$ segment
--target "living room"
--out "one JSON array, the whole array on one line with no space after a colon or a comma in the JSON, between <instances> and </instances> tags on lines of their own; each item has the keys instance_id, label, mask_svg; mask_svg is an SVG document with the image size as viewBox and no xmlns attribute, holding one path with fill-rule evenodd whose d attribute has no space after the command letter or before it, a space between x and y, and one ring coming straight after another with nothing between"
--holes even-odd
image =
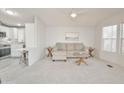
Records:
<instances>
[{"instance_id":1,"label":"living room","mask_svg":"<svg viewBox=\"0 0 124 93\"><path fill-rule=\"evenodd\" d=\"M65 92L72 93L109 93L117 93L115 92L123 93L124 91L124 52L124 4L123 0L64 0L13 0L1 0L0 5L0 92L9 93L11 92L16 93L35 93L33 92L42 93L67 93Z\"/></svg>"},{"instance_id":2,"label":"living room","mask_svg":"<svg viewBox=\"0 0 124 93\"><path fill-rule=\"evenodd\" d=\"M104 8L106 9L98 8L40 8L34 8L30 9L26 8L0 8L1 17L1 21L0 19L1 24L0 28L1 32L5 30L4 26L10 30L10 28L18 28L16 29L25 28L23 35L21 34L23 39L22 46L17 48L17 52L20 52L19 56L13 57L10 53L9 57L1 58L0 62L1 66L1 70L0 74L2 83L25 83L23 84L29 83L33 84L34 83L38 83L42 84L43 83L51 84L57 83L61 84L65 83L70 84L74 83L78 84L89 83L124 83L124 74L122 74L124 65L123 61L124 61L123 57L124 49L123 37L124 29L123 31L124 9L122 8ZM2 32L1 41L1 43L3 39L10 40L11 43L8 43L12 46L16 43L9 36L4 39ZM90 49L93 50L90 56L89 52ZM104 73L103 75L99 76L100 73ZM49 52L48 49L52 49ZM74 77L71 80L70 77ZM20 34L17 35L19 38ZM89 77L94 77L92 79ZM84 73L83 75L80 73ZM98 76L97 78L94 76ZM13 53L13 51L10 52ZM49 53L49 58L48 56Z\"/></svg>"}]
</instances>

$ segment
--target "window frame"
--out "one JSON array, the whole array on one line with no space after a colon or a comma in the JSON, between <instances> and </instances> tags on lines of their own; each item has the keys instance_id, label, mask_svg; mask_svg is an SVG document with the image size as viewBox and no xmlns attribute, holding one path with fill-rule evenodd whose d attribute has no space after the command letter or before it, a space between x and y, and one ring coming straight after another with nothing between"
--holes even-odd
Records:
<instances>
[{"instance_id":1,"label":"window frame","mask_svg":"<svg viewBox=\"0 0 124 93\"><path fill-rule=\"evenodd\" d=\"M104 52L113 53L117 53L118 49L117 51L117 42L118 44L117 40L118 36L117 35L118 29L118 25L116 24L114 24L112 25L103 26L102 29L102 38L101 36L102 40L102 44L100 45L102 45L101 50ZM108 38L103 37L104 35L104 28L107 27L112 27L111 31L112 30L113 31L113 26L116 26L116 37L114 39L113 34L113 32L112 33L112 37ZM111 41L111 49L109 51L104 49L104 41L107 39ZM113 41L114 40L116 40L116 47L115 51L112 50L113 48L112 49Z\"/></svg>"}]
</instances>

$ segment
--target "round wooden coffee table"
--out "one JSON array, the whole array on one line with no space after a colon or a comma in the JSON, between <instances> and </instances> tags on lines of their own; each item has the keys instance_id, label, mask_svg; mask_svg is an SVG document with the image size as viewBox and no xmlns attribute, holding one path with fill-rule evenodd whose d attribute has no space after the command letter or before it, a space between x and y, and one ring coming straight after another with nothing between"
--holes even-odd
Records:
<instances>
[{"instance_id":1,"label":"round wooden coffee table","mask_svg":"<svg viewBox=\"0 0 124 93\"><path fill-rule=\"evenodd\" d=\"M85 62L83 57L80 57L78 61L77 59L76 63L79 65L84 64L89 65Z\"/></svg>"},{"instance_id":2,"label":"round wooden coffee table","mask_svg":"<svg viewBox=\"0 0 124 93\"><path fill-rule=\"evenodd\" d=\"M77 53L73 55L77 56L77 58L80 58L75 62L79 65L84 64L89 65L83 60L85 59L89 56L88 55L84 53Z\"/></svg>"}]
</instances>

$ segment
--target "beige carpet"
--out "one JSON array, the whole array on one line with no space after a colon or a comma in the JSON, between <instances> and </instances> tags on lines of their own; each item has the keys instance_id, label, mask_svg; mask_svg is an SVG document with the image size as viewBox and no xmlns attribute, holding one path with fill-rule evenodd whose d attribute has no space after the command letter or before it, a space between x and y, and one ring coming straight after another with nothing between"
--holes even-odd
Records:
<instances>
[{"instance_id":1,"label":"beige carpet","mask_svg":"<svg viewBox=\"0 0 124 93\"><path fill-rule=\"evenodd\" d=\"M94 84L94 83L96 84L101 83L101 84L105 83L109 84L116 83L124 83L124 68L114 64L102 61L95 59L90 59L86 60L86 61L88 65L83 64L79 66L77 65L76 64L74 59L69 59L68 62L59 61L53 62L52 63L51 59L46 58L44 59L39 61L29 67L25 67L24 65L18 65L18 60L14 61L16 59L8 59L10 60L5 63L11 62L11 66L10 64L5 71L5 68L4 70L0 71L0 76L2 77L3 83L12 83L17 84L15 83L22 84ZM112 68L110 68L105 65L110 64L114 67ZM3 67L1 68L3 69Z\"/></svg>"}]
</instances>

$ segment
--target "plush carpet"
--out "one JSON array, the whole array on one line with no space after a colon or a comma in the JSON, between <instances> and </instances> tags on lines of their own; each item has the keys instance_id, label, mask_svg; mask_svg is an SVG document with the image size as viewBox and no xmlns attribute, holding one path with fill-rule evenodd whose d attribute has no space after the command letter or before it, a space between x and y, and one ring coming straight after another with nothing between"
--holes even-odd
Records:
<instances>
[{"instance_id":1,"label":"plush carpet","mask_svg":"<svg viewBox=\"0 0 124 93\"><path fill-rule=\"evenodd\" d=\"M18 65L18 60L17 60L12 63L15 65L8 66L6 70L0 72L0 74L3 79L3 83L16 84L16 83L19 84L117 84L124 83L124 67L119 66L108 62L100 61L101 60L91 58L87 60L84 61L86 61L88 65L82 64L79 66L75 63L76 59L68 59L68 61L66 62L62 61L58 61L52 62L50 58L46 58L44 59L39 61L29 67L27 67L23 65ZM114 67L111 68L106 65L110 65ZM10 59L10 62L14 60L16 59Z\"/></svg>"}]
</instances>

